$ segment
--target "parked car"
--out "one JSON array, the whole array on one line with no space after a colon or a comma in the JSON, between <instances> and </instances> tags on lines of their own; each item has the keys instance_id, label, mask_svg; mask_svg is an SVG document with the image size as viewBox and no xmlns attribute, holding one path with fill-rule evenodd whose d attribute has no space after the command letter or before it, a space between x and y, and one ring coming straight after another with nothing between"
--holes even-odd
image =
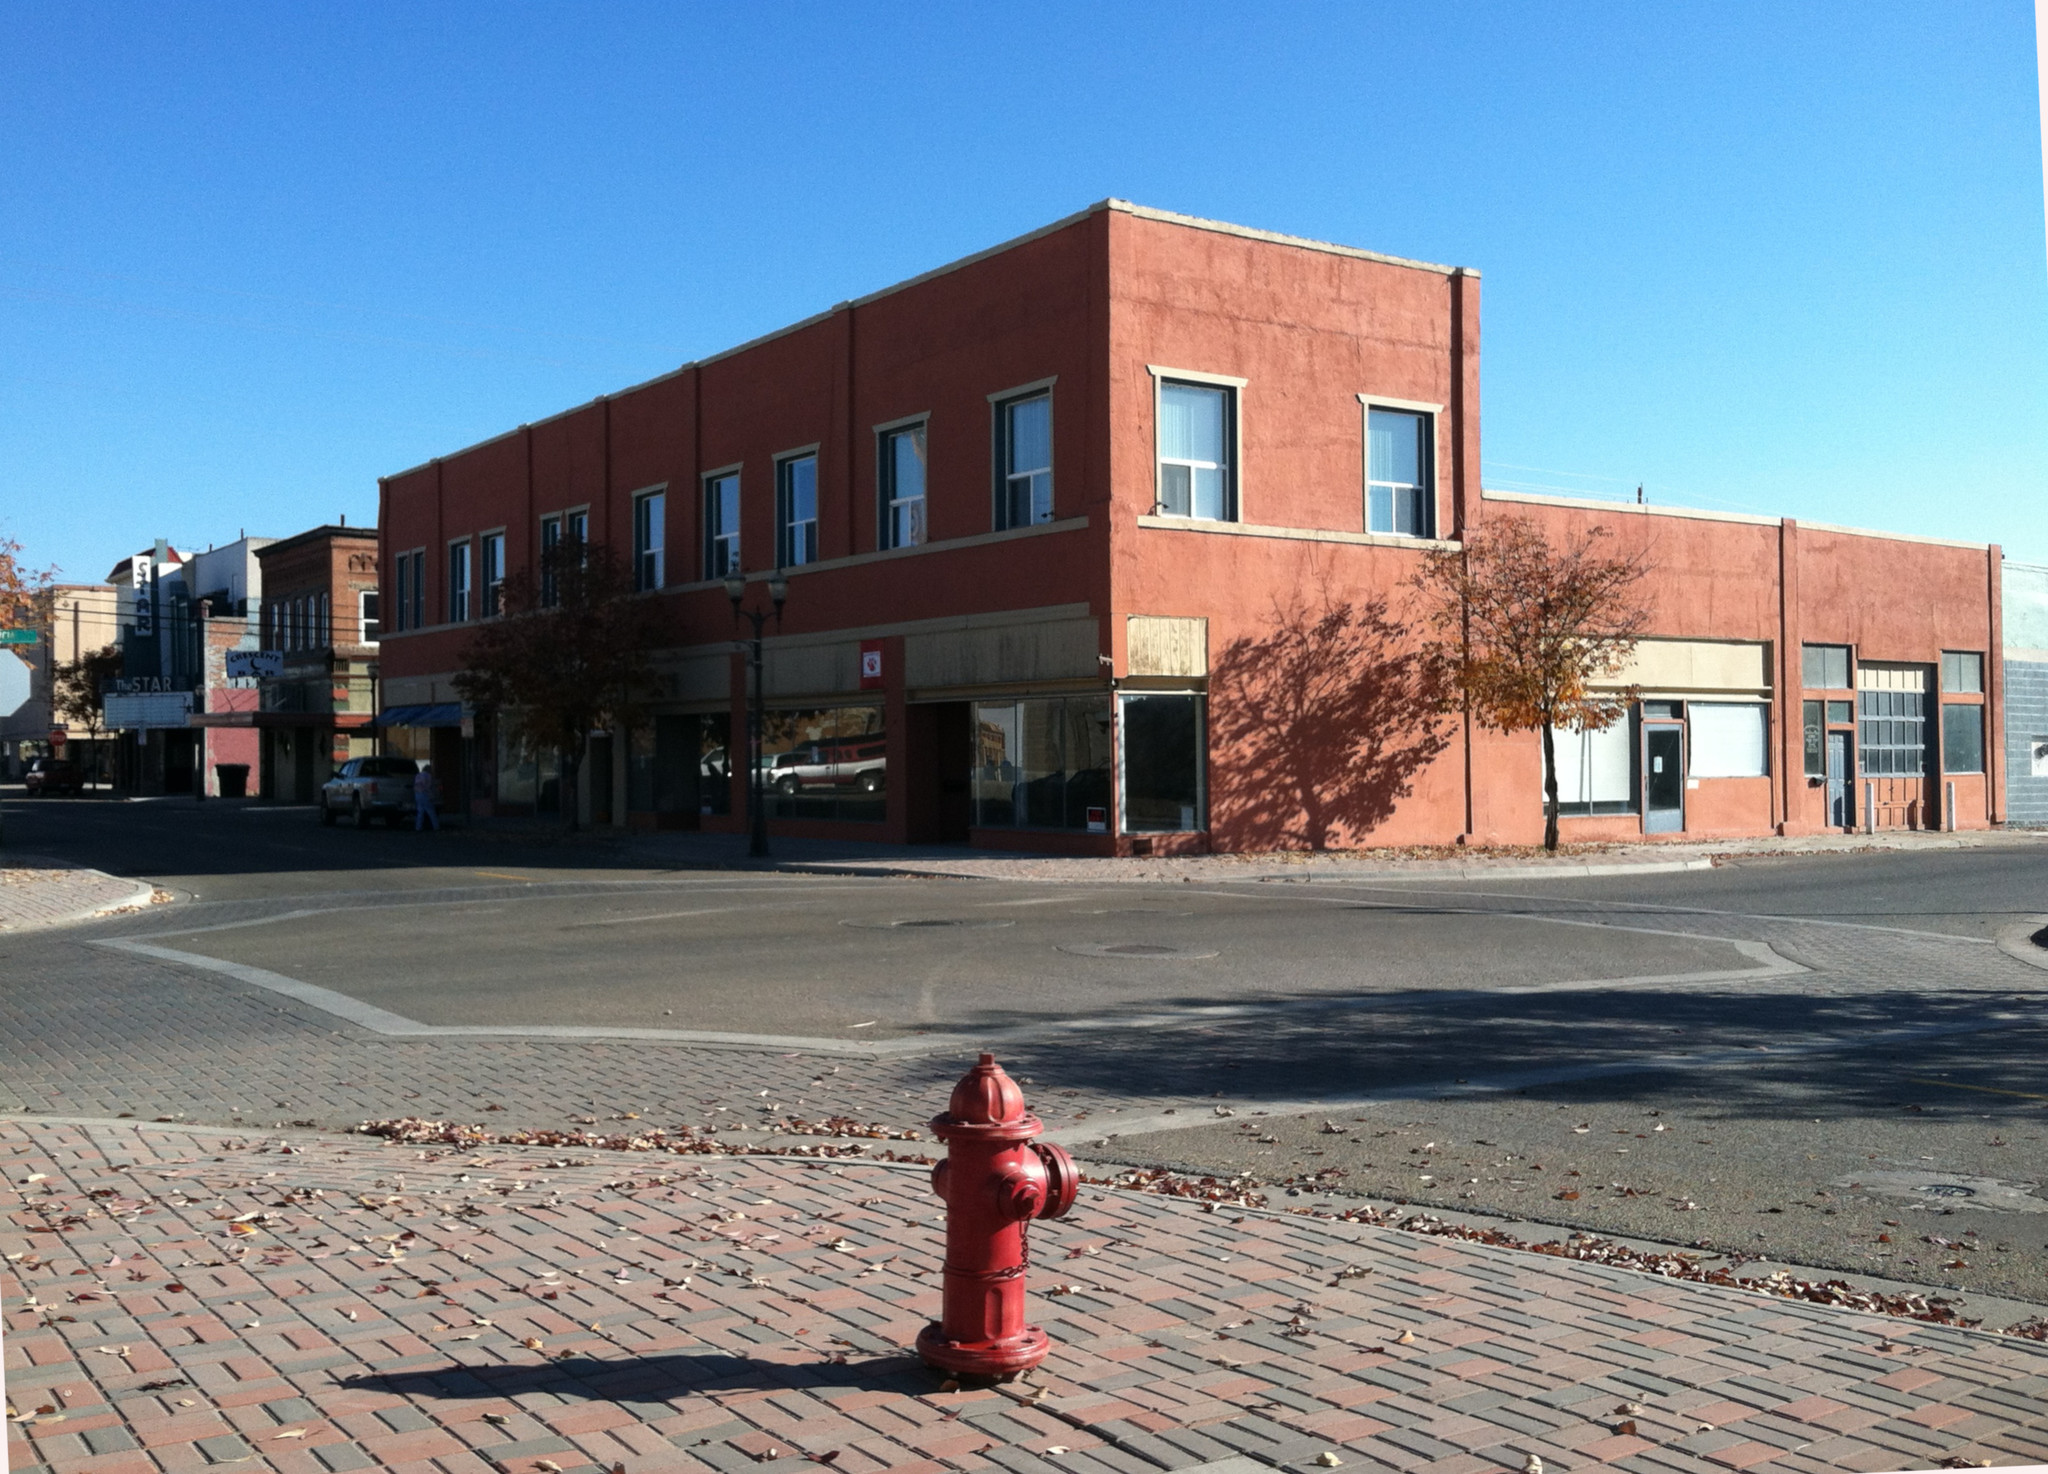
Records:
<instances>
[{"instance_id":1,"label":"parked car","mask_svg":"<svg viewBox=\"0 0 2048 1474\"><path fill-rule=\"evenodd\" d=\"M67 793L75 796L83 792L84 778L81 769L71 761L46 756L33 759L28 766L24 779L27 795L42 796Z\"/></svg>"},{"instance_id":2,"label":"parked car","mask_svg":"<svg viewBox=\"0 0 2048 1474\"><path fill-rule=\"evenodd\" d=\"M390 826L396 826L414 810L414 778L418 768L413 759L400 757L365 757L348 760L321 789L319 804L321 823L332 826L344 812L353 815L358 828L368 828L373 816L382 816Z\"/></svg>"}]
</instances>

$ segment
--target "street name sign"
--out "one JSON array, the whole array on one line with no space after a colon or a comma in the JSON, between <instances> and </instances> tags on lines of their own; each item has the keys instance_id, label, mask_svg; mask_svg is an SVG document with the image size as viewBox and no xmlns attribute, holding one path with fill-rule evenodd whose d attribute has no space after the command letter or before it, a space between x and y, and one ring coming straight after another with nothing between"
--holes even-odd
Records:
<instances>
[{"instance_id":1,"label":"street name sign","mask_svg":"<svg viewBox=\"0 0 2048 1474\"><path fill-rule=\"evenodd\" d=\"M39 643L39 635L37 631L29 629L14 629L12 630L0 630L0 646L19 645L33 645Z\"/></svg>"}]
</instances>

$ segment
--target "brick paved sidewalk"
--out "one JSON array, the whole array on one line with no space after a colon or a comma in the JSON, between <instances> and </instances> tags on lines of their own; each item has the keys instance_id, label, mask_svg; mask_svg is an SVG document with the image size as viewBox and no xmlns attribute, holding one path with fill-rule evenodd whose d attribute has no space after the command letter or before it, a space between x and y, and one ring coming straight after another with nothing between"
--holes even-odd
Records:
<instances>
[{"instance_id":1,"label":"brick paved sidewalk","mask_svg":"<svg viewBox=\"0 0 2048 1474\"><path fill-rule=\"evenodd\" d=\"M1089 1188L1071 1220L1034 1230L1033 1311L1057 1342L1039 1376L998 1390L946 1391L903 1350L937 1304L938 1212L921 1170L867 1162L399 1147L360 1138L253 1138L126 1123L0 1125L9 1438L14 1470L136 1474L245 1463L290 1474L376 1467L424 1471L597 1469L1156 1470L1243 1458L1262 1464L1479 1474L1542 1459L1545 1470L1912 1470L1959 1457L2015 1466L2048 1456L2048 1345L1663 1281L1588 1265L1341 1224Z\"/></svg>"},{"instance_id":2,"label":"brick paved sidewalk","mask_svg":"<svg viewBox=\"0 0 2048 1474\"><path fill-rule=\"evenodd\" d=\"M104 915L123 907L149 905L157 893L151 884L35 856L0 854L0 932L16 932Z\"/></svg>"}]
</instances>

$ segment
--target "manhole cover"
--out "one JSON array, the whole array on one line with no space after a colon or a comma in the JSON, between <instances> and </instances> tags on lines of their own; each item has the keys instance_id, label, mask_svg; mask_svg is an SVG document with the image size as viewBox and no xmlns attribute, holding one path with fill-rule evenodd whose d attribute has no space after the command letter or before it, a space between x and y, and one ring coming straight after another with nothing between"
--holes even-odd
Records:
<instances>
[{"instance_id":1,"label":"manhole cover","mask_svg":"<svg viewBox=\"0 0 2048 1474\"><path fill-rule=\"evenodd\" d=\"M1113 943L1078 943L1061 945L1058 950L1075 955L1121 959L1176 960L1194 960L1212 958L1218 955L1214 950L1197 950L1164 945L1135 942Z\"/></svg>"},{"instance_id":2,"label":"manhole cover","mask_svg":"<svg viewBox=\"0 0 2048 1474\"><path fill-rule=\"evenodd\" d=\"M1927 1169L1875 1169L1839 1180L1834 1186L1848 1189L1918 1199L1925 1208L1936 1210L1936 1201L1977 1210L2035 1213L2048 1212L2048 1200L2035 1195L2036 1184L1985 1178L1967 1174L1941 1172Z\"/></svg>"},{"instance_id":3,"label":"manhole cover","mask_svg":"<svg viewBox=\"0 0 2048 1474\"><path fill-rule=\"evenodd\" d=\"M885 919L851 918L840 921L842 925L866 929L992 929L1013 926L1014 921L1007 919L969 918L907 918Z\"/></svg>"}]
</instances>

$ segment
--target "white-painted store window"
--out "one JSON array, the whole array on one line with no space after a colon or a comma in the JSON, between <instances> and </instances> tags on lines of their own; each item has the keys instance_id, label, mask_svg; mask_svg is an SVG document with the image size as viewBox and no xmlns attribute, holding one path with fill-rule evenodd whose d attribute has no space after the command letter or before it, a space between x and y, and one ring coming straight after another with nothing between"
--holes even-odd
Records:
<instances>
[{"instance_id":1,"label":"white-painted store window","mask_svg":"<svg viewBox=\"0 0 2048 1474\"><path fill-rule=\"evenodd\" d=\"M1560 814L1570 815L1630 814L1637 810L1634 723L1626 715L1602 730L1553 729Z\"/></svg>"},{"instance_id":2,"label":"white-painted store window","mask_svg":"<svg viewBox=\"0 0 2048 1474\"><path fill-rule=\"evenodd\" d=\"M1689 702L1686 708L1689 730L1689 777L1702 778L1767 776L1767 709L1762 703L1715 703Z\"/></svg>"}]
</instances>

